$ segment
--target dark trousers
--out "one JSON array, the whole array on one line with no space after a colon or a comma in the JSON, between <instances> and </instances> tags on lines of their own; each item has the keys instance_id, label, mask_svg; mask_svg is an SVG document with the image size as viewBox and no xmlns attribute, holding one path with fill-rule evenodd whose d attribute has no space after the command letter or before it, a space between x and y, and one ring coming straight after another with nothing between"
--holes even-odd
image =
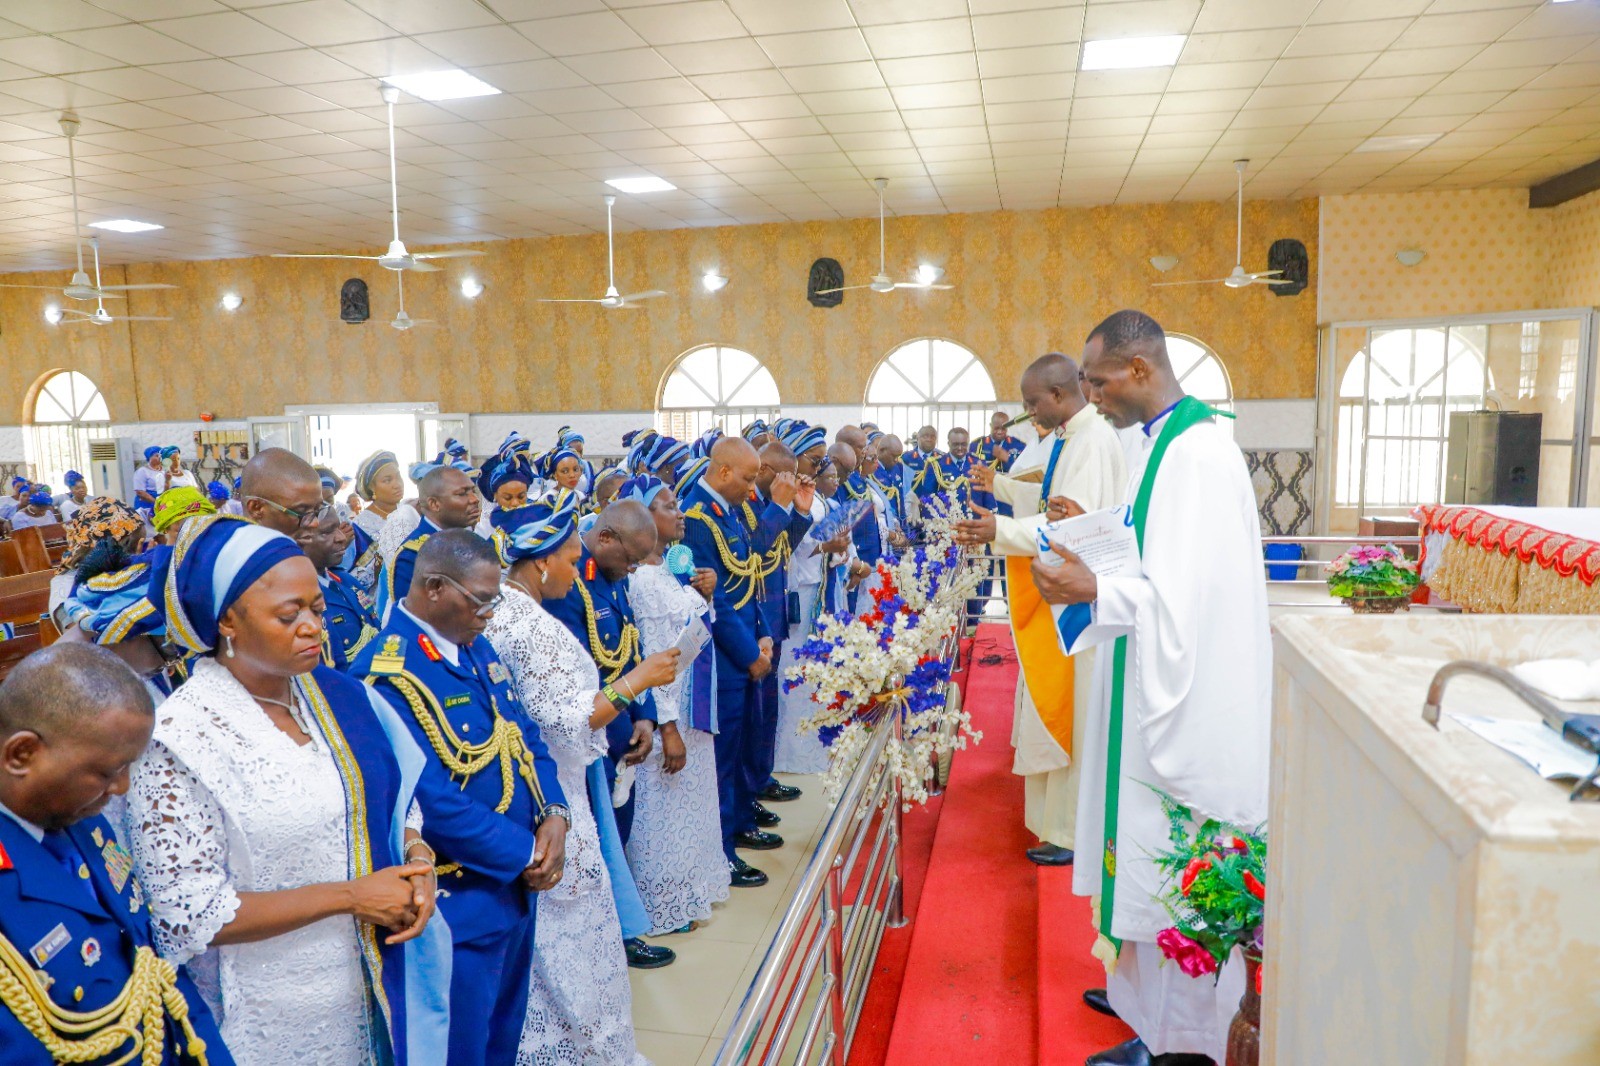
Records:
<instances>
[{"instance_id":1,"label":"dark trousers","mask_svg":"<svg viewBox=\"0 0 1600 1066\"><path fill-rule=\"evenodd\" d=\"M526 1011L533 959L536 912L532 906L528 916L503 935L482 937L454 947L450 995L450 1025L448 1066L514 1066Z\"/></svg>"},{"instance_id":2,"label":"dark trousers","mask_svg":"<svg viewBox=\"0 0 1600 1066\"><path fill-rule=\"evenodd\" d=\"M756 686L746 678L731 684L719 684L717 692L718 731L714 736L720 816L725 855L730 859L735 858L733 839L737 834L754 828L753 794L749 790L744 760L746 737L747 716L751 707L756 703Z\"/></svg>"},{"instance_id":3,"label":"dark trousers","mask_svg":"<svg viewBox=\"0 0 1600 1066\"><path fill-rule=\"evenodd\" d=\"M754 703L746 718L743 763L747 776L746 787L753 799L759 799L762 792L774 779L772 775L775 764L776 734L779 720L780 680L778 666L781 657L782 643L775 643L772 658L774 668L762 681L753 685Z\"/></svg>"}]
</instances>

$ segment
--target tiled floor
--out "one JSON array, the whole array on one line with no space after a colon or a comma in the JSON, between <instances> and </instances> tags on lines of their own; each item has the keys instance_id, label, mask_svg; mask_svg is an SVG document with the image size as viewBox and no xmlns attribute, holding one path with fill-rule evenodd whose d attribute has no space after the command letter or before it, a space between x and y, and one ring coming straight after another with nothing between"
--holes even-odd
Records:
<instances>
[{"instance_id":1,"label":"tiled floor","mask_svg":"<svg viewBox=\"0 0 1600 1066\"><path fill-rule=\"evenodd\" d=\"M818 778L806 775L778 775L783 782L801 786L805 794L796 801L769 806L784 819L777 829L787 843L775 852L743 852L744 859L769 874L769 884L757 889L733 889L727 904L719 905L713 918L695 932L658 938L652 941L675 949L679 958L671 966L651 971L631 970L634 1019L639 1050L657 1066L698 1066L711 1063L796 889L799 874L810 855L829 809L823 802Z\"/></svg>"}]
</instances>

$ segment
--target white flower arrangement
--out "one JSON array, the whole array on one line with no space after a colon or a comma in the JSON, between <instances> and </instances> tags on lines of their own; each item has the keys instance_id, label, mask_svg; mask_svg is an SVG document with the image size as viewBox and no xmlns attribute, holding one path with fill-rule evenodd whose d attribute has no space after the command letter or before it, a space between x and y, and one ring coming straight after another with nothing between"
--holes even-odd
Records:
<instances>
[{"instance_id":1,"label":"white flower arrangement","mask_svg":"<svg viewBox=\"0 0 1600 1066\"><path fill-rule=\"evenodd\" d=\"M884 557L861 592L873 602L856 617L844 612L821 616L816 633L795 650L796 664L787 672L787 687L809 686L818 710L799 724L800 729L817 731L830 752L830 766L823 779L824 793L833 801L841 794L875 728L890 728L885 715L899 715L899 736L890 739L885 752L886 770L898 784L903 807L926 802L936 757L982 739L965 711L950 707L945 695L965 621L967 604L982 580L955 542L953 523L967 514L964 506L935 497L923 504L924 545Z\"/></svg>"}]
</instances>

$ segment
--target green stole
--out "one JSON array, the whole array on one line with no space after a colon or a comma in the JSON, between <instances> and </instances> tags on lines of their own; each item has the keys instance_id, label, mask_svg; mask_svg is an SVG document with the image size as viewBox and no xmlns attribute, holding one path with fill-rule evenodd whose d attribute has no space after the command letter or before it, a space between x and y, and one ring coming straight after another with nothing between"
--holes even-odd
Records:
<instances>
[{"instance_id":1,"label":"green stole","mask_svg":"<svg viewBox=\"0 0 1600 1066\"><path fill-rule=\"evenodd\" d=\"M1104 850L1102 869L1100 912L1100 932L1119 950L1121 942L1112 933L1116 879L1116 860L1125 683L1128 637L1119 637L1114 644L1108 726L1107 775L1105 787ZM1219 416L1233 418L1233 414L1215 410L1196 398L1186 395L1177 403L1163 426L1144 471L1134 505L1133 516L1137 542L1142 555L1146 520L1158 468L1171 442L1192 426Z\"/></svg>"}]
</instances>

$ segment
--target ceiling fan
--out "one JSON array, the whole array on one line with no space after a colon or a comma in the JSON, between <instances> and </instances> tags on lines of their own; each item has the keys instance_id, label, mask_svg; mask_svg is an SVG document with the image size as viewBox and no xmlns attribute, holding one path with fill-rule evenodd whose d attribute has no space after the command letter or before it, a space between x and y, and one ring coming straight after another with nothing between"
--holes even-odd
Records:
<instances>
[{"instance_id":1,"label":"ceiling fan","mask_svg":"<svg viewBox=\"0 0 1600 1066\"><path fill-rule=\"evenodd\" d=\"M896 282L887 274L886 261L884 191L888 183L887 177L874 178L879 200L880 244L880 268L869 284L846 286L816 291L817 295L861 289L870 289L876 292L888 293L898 289L932 289L947 290L954 287L950 284L937 284L942 271L926 263L918 268L915 282Z\"/></svg>"},{"instance_id":2,"label":"ceiling fan","mask_svg":"<svg viewBox=\"0 0 1600 1066\"><path fill-rule=\"evenodd\" d=\"M1234 160L1238 183L1236 229L1236 264L1228 276L1221 278L1152 283L1154 287L1220 283L1230 288L1242 288L1252 285L1289 285L1294 283L1292 279L1273 277L1283 272L1279 269L1254 272L1246 272L1242 265L1242 230L1243 180L1249 159Z\"/></svg>"},{"instance_id":3,"label":"ceiling fan","mask_svg":"<svg viewBox=\"0 0 1600 1066\"><path fill-rule=\"evenodd\" d=\"M595 304L608 308L634 308L641 301L668 295L666 291L657 289L647 290L620 295L615 284L614 265L613 208L617 197L608 194L604 198L607 211L608 275L608 285L605 295L600 298L541 298L535 302L562 303L582 303Z\"/></svg>"},{"instance_id":4,"label":"ceiling fan","mask_svg":"<svg viewBox=\"0 0 1600 1066\"><path fill-rule=\"evenodd\" d=\"M91 285L84 267L75 167L74 138L80 127L80 120L72 112L64 112L57 121L68 142L70 183L73 209L74 233L77 267L68 284L63 288L46 285L0 284L0 287L50 290L60 292L67 298L83 301L93 300L100 301L106 298L122 298L122 292L134 290L174 289L178 286L164 283L129 284L106 286L100 285L96 244L96 273L95 284Z\"/></svg>"},{"instance_id":5,"label":"ceiling fan","mask_svg":"<svg viewBox=\"0 0 1600 1066\"><path fill-rule=\"evenodd\" d=\"M403 272L396 272L396 278L398 287L399 307L396 317L390 324L394 329L404 332L419 326L432 326L437 324L435 320L429 319L412 319L407 313L404 307Z\"/></svg>"},{"instance_id":6,"label":"ceiling fan","mask_svg":"<svg viewBox=\"0 0 1600 1066\"><path fill-rule=\"evenodd\" d=\"M482 256L485 252L475 249L457 249L435 252L410 253L400 237L398 199L397 167L395 141L394 104L399 100L400 90L393 86L383 86L382 96L387 105L393 238L385 253L377 256L333 253L274 253L275 258L319 258L374 261L385 268L396 271L414 270L421 272L438 271L439 267L432 265L430 260Z\"/></svg>"},{"instance_id":7,"label":"ceiling fan","mask_svg":"<svg viewBox=\"0 0 1600 1066\"><path fill-rule=\"evenodd\" d=\"M103 301L97 298L97 310L92 313L72 308L61 308L61 324L70 324L84 322L91 322L97 325L107 325L113 322L140 321L172 321L171 316L113 316L104 308ZM98 238L93 237L89 239L93 250L93 259L95 271L95 288L100 290L100 272L98 250ZM177 288L170 285L161 285L152 287L167 288Z\"/></svg>"}]
</instances>

